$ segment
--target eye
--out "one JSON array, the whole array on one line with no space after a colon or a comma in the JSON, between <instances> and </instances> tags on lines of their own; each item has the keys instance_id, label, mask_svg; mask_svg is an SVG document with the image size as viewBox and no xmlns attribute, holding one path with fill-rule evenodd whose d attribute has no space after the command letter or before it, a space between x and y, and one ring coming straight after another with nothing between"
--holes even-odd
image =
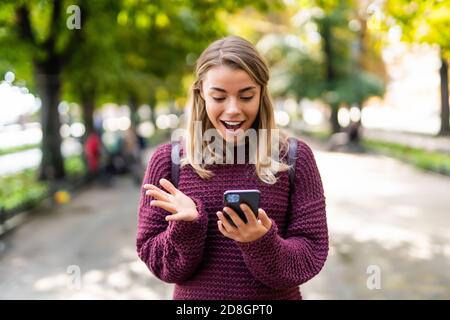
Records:
<instances>
[{"instance_id":1,"label":"eye","mask_svg":"<svg viewBox=\"0 0 450 320\"><path fill-rule=\"evenodd\" d=\"M225 98L223 97L219 98L213 97L214 100L220 102L225 100Z\"/></svg>"},{"instance_id":2,"label":"eye","mask_svg":"<svg viewBox=\"0 0 450 320\"><path fill-rule=\"evenodd\" d=\"M250 101L254 96L249 96L251 97L241 97L242 100L246 101Z\"/></svg>"}]
</instances>

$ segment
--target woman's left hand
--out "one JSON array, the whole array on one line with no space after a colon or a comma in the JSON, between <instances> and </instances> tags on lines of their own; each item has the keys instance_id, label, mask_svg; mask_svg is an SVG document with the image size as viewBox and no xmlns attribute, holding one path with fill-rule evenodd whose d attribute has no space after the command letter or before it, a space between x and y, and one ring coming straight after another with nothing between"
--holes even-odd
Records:
<instances>
[{"instance_id":1,"label":"woman's left hand","mask_svg":"<svg viewBox=\"0 0 450 320\"><path fill-rule=\"evenodd\" d=\"M266 234L270 229L272 225L272 221L268 217L264 210L260 208L258 211L258 219L247 204L241 204L240 206L247 219L247 223L244 222L233 209L226 207L222 210L227 214L228 214L235 225L230 224L222 211L217 211L218 221L218 226L221 233L225 236L239 242L251 242L257 240Z\"/></svg>"}]
</instances>

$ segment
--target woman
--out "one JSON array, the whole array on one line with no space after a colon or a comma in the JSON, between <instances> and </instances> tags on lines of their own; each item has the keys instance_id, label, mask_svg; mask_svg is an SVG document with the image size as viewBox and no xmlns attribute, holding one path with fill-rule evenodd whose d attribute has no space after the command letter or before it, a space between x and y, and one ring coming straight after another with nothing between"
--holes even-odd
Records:
<instances>
[{"instance_id":1,"label":"woman","mask_svg":"<svg viewBox=\"0 0 450 320\"><path fill-rule=\"evenodd\" d=\"M267 65L251 43L239 37L231 36L212 43L197 60L196 80L192 88L185 143L181 147L182 162L177 189L171 182L171 144L165 144L157 148L147 167L140 203L137 242L138 255L155 275L164 281L176 284L173 299L302 299L298 286L315 276L323 266L328 254L328 236L325 207L325 198L321 180L311 149L303 141L298 141L295 165L295 188L290 187L288 169L286 162L287 138L283 136L280 145L281 159L274 158L270 134L257 142L258 152L249 152L248 144L236 133L252 130L275 132L274 112L267 88L269 73ZM210 129L217 130L224 142L235 143L234 151L244 147L247 152L244 163L223 164L210 161L206 164L194 160L210 147L196 137L195 128L199 120L201 125L201 134ZM242 207L248 222L244 222L233 210L223 207L223 193L228 190L257 189L261 192L260 208L256 214L247 205ZM224 154L212 152L214 161ZM227 220L225 214L231 218L235 226Z\"/></svg>"}]
</instances>

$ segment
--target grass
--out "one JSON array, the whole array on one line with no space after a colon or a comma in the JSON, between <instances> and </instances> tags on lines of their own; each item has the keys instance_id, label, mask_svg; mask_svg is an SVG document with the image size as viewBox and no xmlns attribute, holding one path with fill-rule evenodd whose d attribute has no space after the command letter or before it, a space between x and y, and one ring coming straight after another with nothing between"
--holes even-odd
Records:
<instances>
[{"instance_id":1,"label":"grass","mask_svg":"<svg viewBox=\"0 0 450 320\"><path fill-rule=\"evenodd\" d=\"M45 182L37 181L37 168L32 168L21 172L3 177L1 177L0 188L0 209L6 212L18 211L36 206L40 201L49 196L50 190L49 183ZM64 164L68 181L81 178L85 175L87 169L83 158L81 155L66 157Z\"/></svg>"},{"instance_id":2,"label":"grass","mask_svg":"<svg viewBox=\"0 0 450 320\"><path fill-rule=\"evenodd\" d=\"M400 144L381 141L368 139L364 139L362 144L365 148L397 158L401 160L412 164L421 169L438 173L450 176L450 154L448 154L437 152L430 152L425 150L414 148Z\"/></svg>"},{"instance_id":3,"label":"grass","mask_svg":"<svg viewBox=\"0 0 450 320\"><path fill-rule=\"evenodd\" d=\"M312 131L308 132L302 132L302 133L307 135L311 137L319 140L324 142L328 141L329 137L330 137L330 133L326 131Z\"/></svg>"},{"instance_id":4,"label":"grass","mask_svg":"<svg viewBox=\"0 0 450 320\"><path fill-rule=\"evenodd\" d=\"M0 149L0 156L8 154L14 153L31 149L37 148L41 145L37 144L26 144L28 145L24 145L15 147Z\"/></svg>"},{"instance_id":5,"label":"grass","mask_svg":"<svg viewBox=\"0 0 450 320\"><path fill-rule=\"evenodd\" d=\"M1 209L7 212L19 209L19 208L30 207L36 204L44 198L45 198L48 192L48 183L37 181L36 176L37 171L34 169L29 169L19 173L3 177L0 184L0 197Z\"/></svg>"},{"instance_id":6,"label":"grass","mask_svg":"<svg viewBox=\"0 0 450 320\"><path fill-rule=\"evenodd\" d=\"M379 140L367 139L363 138L361 144L367 150L386 155L400 160L413 165L418 168L424 170L438 173L450 176L450 154L439 152L432 152L421 149L411 147L396 143L387 142ZM321 141L326 142L330 136L330 133L326 131L320 131L316 132L301 132L304 134Z\"/></svg>"}]
</instances>

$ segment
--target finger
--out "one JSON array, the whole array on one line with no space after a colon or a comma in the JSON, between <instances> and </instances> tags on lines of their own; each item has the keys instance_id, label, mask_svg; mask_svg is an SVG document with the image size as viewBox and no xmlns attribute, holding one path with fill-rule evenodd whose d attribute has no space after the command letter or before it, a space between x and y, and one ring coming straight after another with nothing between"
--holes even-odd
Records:
<instances>
[{"instance_id":1,"label":"finger","mask_svg":"<svg viewBox=\"0 0 450 320\"><path fill-rule=\"evenodd\" d=\"M217 221L218 225L219 231L225 236L229 238L233 239L233 235L228 232L225 228L221 220L219 220Z\"/></svg>"},{"instance_id":2,"label":"finger","mask_svg":"<svg viewBox=\"0 0 450 320\"><path fill-rule=\"evenodd\" d=\"M152 200L150 203L151 206L154 206L159 207L167 211L172 213L176 213L176 210L174 205L168 202L164 201L156 200Z\"/></svg>"},{"instance_id":3,"label":"finger","mask_svg":"<svg viewBox=\"0 0 450 320\"><path fill-rule=\"evenodd\" d=\"M225 211L227 215L228 214L231 219L235 225L239 228L243 227L245 224L242 220L234 210L228 207L226 207L222 210Z\"/></svg>"},{"instance_id":4,"label":"finger","mask_svg":"<svg viewBox=\"0 0 450 320\"><path fill-rule=\"evenodd\" d=\"M240 205L241 210L243 211L246 217L248 223L252 224L256 224L257 223L257 219L251 208L246 204L244 204L244 203Z\"/></svg>"},{"instance_id":5,"label":"finger","mask_svg":"<svg viewBox=\"0 0 450 320\"><path fill-rule=\"evenodd\" d=\"M231 233L236 231L237 230L236 227L232 226L225 216L223 212L219 211L216 213L223 226L228 233Z\"/></svg>"},{"instance_id":6,"label":"finger","mask_svg":"<svg viewBox=\"0 0 450 320\"><path fill-rule=\"evenodd\" d=\"M161 186L170 193L170 194L175 195L178 190L175 187L169 180L165 179L161 179L160 182Z\"/></svg>"},{"instance_id":7,"label":"finger","mask_svg":"<svg viewBox=\"0 0 450 320\"><path fill-rule=\"evenodd\" d=\"M272 222L264 210L260 208L258 211L258 217L260 220L262 225L268 229L270 229L272 225Z\"/></svg>"},{"instance_id":8,"label":"finger","mask_svg":"<svg viewBox=\"0 0 450 320\"><path fill-rule=\"evenodd\" d=\"M234 210L229 207L227 207L223 208L224 213L225 211L224 217L226 213L230 217L234 224L237 228L241 228L245 226L245 223ZM231 223L230 224L231 226Z\"/></svg>"},{"instance_id":9,"label":"finger","mask_svg":"<svg viewBox=\"0 0 450 320\"><path fill-rule=\"evenodd\" d=\"M144 187L148 191L152 190L157 191L163 194L168 195L169 195L168 193L162 190L154 185L150 184L145 184Z\"/></svg>"},{"instance_id":10,"label":"finger","mask_svg":"<svg viewBox=\"0 0 450 320\"><path fill-rule=\"evenodd\" d=\"M151 190L162 190L156 186L152 184L144 184L144 189Z\"/></svg>"},{"instance_id":11,"label":"finger","mask_svg":"<svg viewBox=\"0 0 450 320\"><path fill-rule=\"evenodd\" d=\"M166 221L180 221L184 220L185 216L184 214L179 213L175 213L171 215L167 215L165 218Z\"/></svg>"},{"instance_id":12,"label":"finger","mask_svg":"<svg viewBox=\"0 0 450 320\"><path fill-rule=\"evenodd\" d=\"M166 201L166 202L170 202L170 200L167 194L163 192L155 190L147 190L145 194L149 196L151 196L157 200Z\"/></svg>"}]
</instances>

